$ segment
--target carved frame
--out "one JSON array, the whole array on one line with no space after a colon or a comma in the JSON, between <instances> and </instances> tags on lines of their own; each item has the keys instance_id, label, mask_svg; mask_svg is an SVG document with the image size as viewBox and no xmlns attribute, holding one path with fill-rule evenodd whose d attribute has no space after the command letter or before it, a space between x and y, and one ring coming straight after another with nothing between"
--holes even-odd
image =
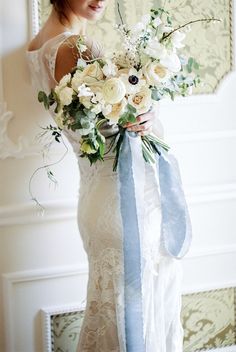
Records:
<instances>
[{"instance_id":1,"label":"carved frame","mask_svg":"<svg viewBox=\"0 0 236 352\"><path fill-rule=\"evenodd\" d=\"M53 319L52 321L53 316L58 315L68 315L72 313L81 312L81 313L85 311L85 307L86 305L85 301L79 304L72 304L65 306L59 306L55 307L43 308L41 310L43 333L43 340L44 352L54 352L53 327Z\"/></svg>"}]
</instances>

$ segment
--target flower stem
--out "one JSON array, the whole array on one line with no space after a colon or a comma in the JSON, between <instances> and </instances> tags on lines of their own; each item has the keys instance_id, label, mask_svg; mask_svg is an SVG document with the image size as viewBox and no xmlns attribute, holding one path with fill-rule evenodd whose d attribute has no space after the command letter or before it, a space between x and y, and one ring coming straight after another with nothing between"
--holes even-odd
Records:
<instances>
[{"instance_id":1,"label":"flower stem","mask_svg":"<svg viewBox=\"0 0 236 352\"><path fill-rule=\"evenodd\" d=\"M221 19L210 18L208 19L202 19L194 20L190 21L183 25L180 25L180 26L176 28L172 31L166 34L163 34L163 36L160 40L160 42L164 41L166 39L170 36L176 31L181 29L187 26L188 25L189 25L199 22L205 22L216 21L221 22Z\"/></svg>"}]
</instances>

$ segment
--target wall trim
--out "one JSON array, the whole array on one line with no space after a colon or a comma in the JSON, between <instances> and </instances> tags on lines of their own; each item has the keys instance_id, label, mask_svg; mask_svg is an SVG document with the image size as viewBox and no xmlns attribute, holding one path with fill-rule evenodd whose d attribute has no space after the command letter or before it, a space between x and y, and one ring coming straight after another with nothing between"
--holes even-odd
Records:
<instances>
[{"instance_id":1,"label":"wall trim","mask_svg":"<svg viewBox=\"0 0 236 352\"><path fill-rule=\"evenodd\" d=\"M76 221L78 200L75 197L70 199L64 199L42 202L42 205L45 209L44 213L42 214L34 202L26 202L15 205L12 204L6 205L0 207L0 227L8 226L23 225L37 224L56 221L64 221L71 220ZM185 188L185 192L187 201L190 206L198 205L206 203L222 201L235 200L236 198L236 183L225 183L221 184Z\"/></svg>"},{"instance_id":2,"label":"wall trim","mask_svg":"<svg viewBox=\"0 0 236 352\"><path fill-rule=\"evenodd\" d=\"M28 271L22 271L2 274L3 290L3 301L5 329L4 331L6 348L6 352L11 352L15 350L15 345L14 320L12 308L13 306L13 289L14 285L21 283L32 282L42 280L50 280L60 278L67 278L71 276L79 276L88 274L88 267L85 265L78 266L67 266L51 268L30 270Z\"/></svg>"},{"instance_id":3,"label":"wall trim","mask_svg":"<svg viewBox=\"0 0 236 352\"><path fill-rule=\"evenodd\" d=\"M17 142L12 141L8 134L8 125L11 119L14 117L13 112L7 110L7 106L6 103L0 103L0 161L10 157L14 158L19 159L34 155L38 155L40 151L40 146L26 138L25 136L19 136Z\"/></svg>"},{"instance_id":4,"label":"wall trim","mask_svg":"<svg viewBox=\"0 0 236 352\"><path fill-rule=\"evenodd\" d=\"M52 334L51 327L51 316L55 315L64 314L81 311L85 311L86 303L84 299L82 302L78 303L74 303L64 306L54 306L56 307L50 306L51 307L42 308L41 311L43 326L43 338L44 352L51 352L52 348L52 339L51 332Z\"/></svg>"},{"instance_id":5,"label":"wall trim","mask_svg":"<svg viewBox=\"0 0 236 352\"><path fill-rule=\"evenodd\" d=\"M30 22L29 20L30 26L30 37L31 39L38 33L40 25L39 24L39 18L38 14L39 8L39 1L37 0L28 0L29 12Z\"/></svg>"},{"instance_id":6,"label":"wall trim","mask_svg":"<svg viewBox=\"0 0 236 352\"><path fill-rule=\"evenodd\" d=\"M88 266L83 264L83 265L76 266L76 265L38 269L22 271L7 273L2 273L3 291L3 300L5 329L4 334L5 336L6 352L10 352L14 351L14 340L15 336L14 329L14 320L12 306L13 308L13 295L14 285L42 280L51 280L59 278L67 278L71 276L79 276L88 274ZM230 282L226 282L222 285L223 284L213 284L202 286L200 290L196 290L192 291L188 290L182 291L182 294L194 293L199 292L223 288L236 287L236 281L232 281ZM79 303L72 303L75 308L79 306L84 306L84 300ZM42 309L48 312L48 317L52 307L44 308Z\"/></svg>"}]
</instances>

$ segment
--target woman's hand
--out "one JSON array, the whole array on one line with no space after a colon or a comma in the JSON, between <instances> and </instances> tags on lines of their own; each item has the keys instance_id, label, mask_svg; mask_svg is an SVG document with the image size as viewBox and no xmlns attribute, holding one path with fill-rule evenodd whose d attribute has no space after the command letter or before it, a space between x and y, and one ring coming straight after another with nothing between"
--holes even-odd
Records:
<instances>
[{"instance_id":1,"label":"woman's hand","mask_svg":"<svg viewBox=\"0 0 236 352\"><path fill-rule=\"evenodd\" d=\"M148 134L152 131L153 121L155 117L155 111L154 109L150 109L148 112L138 115L136 119L136 122L130 123L132 122L129 122L122 127L126 127L128 131L138 132L137 133L142 136Z\"/></svg>"}]
</instances>

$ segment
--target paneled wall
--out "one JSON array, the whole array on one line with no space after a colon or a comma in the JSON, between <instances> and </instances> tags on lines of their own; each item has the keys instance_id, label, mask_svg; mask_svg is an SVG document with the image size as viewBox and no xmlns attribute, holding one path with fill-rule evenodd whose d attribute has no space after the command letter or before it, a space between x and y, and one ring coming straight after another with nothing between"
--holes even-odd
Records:
<instances>
[{"instance_id":1,"label":"paneled wall","mask_svg":"<svg viewBox=\"0 0 236 352\"><path fill-rule=\"evenodd\" d=\"M86 257L78 231L76 220L76 211L79 176L75 157L70 150L63 162L53 168L59 184L57 188L51 187L44 172L38 173L33 184L34 193L45 207L45 213L43 217L39 215L28 191L29 179L34 170L43 163L34 137L39 130L39 125L43 125L51 121L37 101L31 87L24 55L26 44L29 39L29 3L25 0L2 0L0 4L0 54L0 222L0 352L41 352L43 347L40 309L54 306L79 303L83 301L86 293L87 271ZM191 250L183 260L184 274L183 293L187 293L223 287L236 286L236 242L235 238L236 226L235 210L236 206L236 164L235 160L236 140L236 101L235 97L236 75L234 70L224 78L215 94L200 95L161 104L161 118L165 131L165 136L179 160L184 185L191 213L194 239ZM63 151L56 147L51 157L57 160Z\"/></svg>"}]
</instances>

